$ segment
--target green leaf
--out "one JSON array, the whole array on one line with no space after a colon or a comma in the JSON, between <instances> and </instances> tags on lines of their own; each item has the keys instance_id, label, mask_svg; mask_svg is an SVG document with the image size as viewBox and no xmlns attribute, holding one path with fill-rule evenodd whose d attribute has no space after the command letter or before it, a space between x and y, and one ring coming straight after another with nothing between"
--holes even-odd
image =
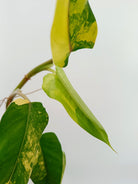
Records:
<instances>
[{"instance_id":1,"label":"green leaf","mask_svg":"<svg viewBox=\"0 0 138 184\"><path fill-rule=\"evenodd\" d=\"M39 143L41 135L48 122L48 116L41 103L35 102L23 105L17 105L13 103L9 106L7 110L3 116L1 120L0 127L0 184L27 184L32 171L32 169L37 162L40 152L41 148Z\"/></svg>"},{"instance_id":2,"label":"green leaf","mask_svg":"<svg viewBox=\"0 0 138 184\"><path fill-rule=\"evenodd\" d=\"M109 145L111 147L110 143L109 142L107 134L104 129L103 127L93 114L88 108L74 89L69 81L62 68L58 67L56 68L56 72L51 74L47 74L44 78L42 87L43 89L49 97L57 100L62 104L72 119L85 130L92 135L97 138Z\"/></svg>"},{"instance_id":3,"label":"green leaf","mask_svg":"<svg viewBox=\"0 0 138 184\"><path fill-rule=\"evenodd\" d=\"M63 178L64 173L66 165L66 156L64 152L63 151L63 155L62 166L62 177L60 178Z\"/></svg>"},{"instance_id":4,"label":"green leaf","mask_svg":"<svg viewBox=\"0 0 138 184\"><path fill-rule=\"evenodd\" d=\"M97 24L93 13L88 2L88 0L57 0L57 2L53 24L51 31L51 46L53 58L55 65L62 67L66 66L68 63L68 58L71 52L79 49L86 48L93 48L97 35Z\"/></svg>"},{"instance_id":5,"label":"green leaf","mask_svg":"<svg viewBox=\"0 0 138 184\"><path fill-rule=\"evenodd\" d=\"M40 140L41 147L43 152L44 158L46 164L47 176L46 178L47 184L60 184L61 182L62 177L65 167L65 155L64 155L62 150L61 145L57 137L54 133L46 133L44 134L43 134L41 139Z\"/></svg>"},{"instance_id":6,"label":"green leaf","mask_svg":"<svg viewBox=\"0 0 138 184\"><path fill-rule=\"evenodd\" d=\"M59 141L57 137L54 133L46 133L44 134L43 134L40 140L40 144L42 149L42 151L39 157L38 162L35 166L32 173L31 178L34 183L35 184L60 184L62 179L63 174L65 167L65 155L62 151L62 149Z\"/></svg>"}]
</instances>

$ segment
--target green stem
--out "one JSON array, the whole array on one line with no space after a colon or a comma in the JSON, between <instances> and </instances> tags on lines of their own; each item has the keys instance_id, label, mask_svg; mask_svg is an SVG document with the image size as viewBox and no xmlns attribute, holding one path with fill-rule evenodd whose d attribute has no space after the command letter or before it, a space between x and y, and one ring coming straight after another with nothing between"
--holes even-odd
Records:
<instances>
[{"instance_id":1,"label":"green stem","mask_svg":"<svg viewBox=\"0 0 138 184\"><path fill-rule=\"evenodd\" d=\"M26 83L29 79L38 73L45 70L49 70L47 69L53 66L53 63L52 59L49 60L39 65L33 69L28 73L27 73L17 86L14 90L15 91L17 89L21 89Z\"/></svg>"},{"instance_id":2,"label":"green stem","mask_svg":"<svg viewBox=\"0 0 138 184\"><path fill-rule=\"evenodd\" d=\"M16 91L17 89L21 89L27 82L29 79L38 73L45 70L49 70L49 67L50 69L53 65L53 60L51 59L39 65L26 74L24 77L16 87L13 92ZM15 96L15 95L16 94L12 93L9 97L6 104L6 109L8 106L12 101Z\"/></svg>"}]
</instances>

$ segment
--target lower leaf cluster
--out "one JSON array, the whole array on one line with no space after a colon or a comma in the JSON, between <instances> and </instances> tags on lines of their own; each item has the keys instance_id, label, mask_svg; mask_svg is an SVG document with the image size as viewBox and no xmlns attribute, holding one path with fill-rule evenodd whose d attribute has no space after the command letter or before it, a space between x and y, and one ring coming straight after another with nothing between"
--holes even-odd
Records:
<instances>
[{"instance_id":1,"label":"lower leaf cluster","mask_svg":"<svg viewBox=\"0 0 138 184\"><path fill-rule=\"evenodd\" d=\"M0 127L0 184L27 184L30 177L35 184L60 184L62 177L65 165L65 158L59 141L57 137L54 133L46 133L42 134L44 130L48 123L48 115L41 103L37 102L30 103L22 105L18 105L13 102L8 108L4 114L1 120Z\"/></svg>"}]
</instances>

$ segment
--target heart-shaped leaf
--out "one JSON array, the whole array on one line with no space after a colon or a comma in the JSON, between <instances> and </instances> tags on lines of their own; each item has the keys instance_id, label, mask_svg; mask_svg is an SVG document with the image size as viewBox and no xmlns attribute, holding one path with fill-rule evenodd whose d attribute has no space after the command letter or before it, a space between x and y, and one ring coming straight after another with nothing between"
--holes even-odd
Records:
<instances>
[{"instance_id":1,"label":"heart-shaped leaf","mask_svg":"<svg viewBox=\"0 0 138 184\"><path fill-rule=\"evenodd\" d=\"M97 24L93 13L88 2L88 0L57 0L55 15L52 28L51 31L51 46L53 58L55 65L62 67L66 66L68 63L68 58L71 52L82 48L93 48L96 39L97 33Z\"/></svg>"},{"instance_id":2,"label":"heart-shaped leaf","mask_svg":"<svg viewBox=\"0 0 138 184\"><path fill-rule=\"evenodd\" d=\"M41 135L48 122L48 116L46 112L41 103L35 102L31 103L30 103L23 105L18 105L14 103L11 104L6 111L1 120L0 127L0 184L27 184L33 168L36 163L37 163L41 148L39 143Z\"/></svg>"},{"instance_id":3,"label":"heart-shaped leaf","mask_svg":"<svg viewBox=\"0 0 138 184\"><path fill-rule=\"evenodd\" d=\"M43 84L42 87L48 96L59 101L64 107L72 119L85 130L92 135L97 138L104 142L111 147L110 142L109 144L108 136L103 127L93 114L82 100L75 90L74 89L69 81L62 68L58 67L57 67L55 73L49 74L46 75L43 80Z\"/></svg>"}]
</instances>

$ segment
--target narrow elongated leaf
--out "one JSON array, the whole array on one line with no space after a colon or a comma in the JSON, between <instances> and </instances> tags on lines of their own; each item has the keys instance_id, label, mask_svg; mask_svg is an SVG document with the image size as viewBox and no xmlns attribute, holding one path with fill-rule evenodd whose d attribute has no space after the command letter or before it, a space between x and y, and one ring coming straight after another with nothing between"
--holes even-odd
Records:
<instances>
[{"instance_id":1,"label":"narrow elongated leaf","mask_svg":"<svg viewBox=\"0 0 138 184\"><path fill-rule=\"evenodd\" d=\"M74 89L67 78L62 68L58 67L57 67L55 73L49 74L46 75L43 80L43 84L42 87L48 96L61 102L64 107L72 119L85 130L92 135L97 138L104 142L110 146L110 145L107 134L106 133L103 127L93 114L88 108Z\"/></svg>"},{"instance_id":2,"label":"narrow elongated leaf","mask_svg":"<svg viewBox=\"0 0 138 184\"><path fill-rule=\"evenodd\" d=\"M18 105L14 103L11 104L3 116L1 120L0 127L0 184L27 184L32 171L32 169L37 162L40 152L41 148L39 143L41 135L48 121L48 116L45 110L41 104L36 102L32 103L30 103L23 105Z\"/></svg>"},{"instance_id":3,"label":"narrow elongated leaf","mask_svg":"<svg viewBox=\"0 0 138 184\"><path fill-rule=\"evenodd\" d=\"M96 39L97 33L97 24L93 13L88 2L88 0L57 0L57 2L53 24L51 31L51 46L53 58L55 65L62 67L66 66L68 62L68 58L70 54L71 51L74 51L83 48L93 48Z\"/></svg>"},{"instance_id":4,"label":"narrow elongated leaf","mask_svg":"<svg viewBox=\"0 0 138 184\"><path fill-rule=\"evenodd\" d=\"M34 183L35 184L60 184L61 182L65 167L65 155L62 151L62 149L59 141L57 137L54 133L47 133L43 134L40 140L40 144L42 149L41 155L39 157L38 162L35 166L32 173L31 178Z\"/></svg>"}]
</instances>

